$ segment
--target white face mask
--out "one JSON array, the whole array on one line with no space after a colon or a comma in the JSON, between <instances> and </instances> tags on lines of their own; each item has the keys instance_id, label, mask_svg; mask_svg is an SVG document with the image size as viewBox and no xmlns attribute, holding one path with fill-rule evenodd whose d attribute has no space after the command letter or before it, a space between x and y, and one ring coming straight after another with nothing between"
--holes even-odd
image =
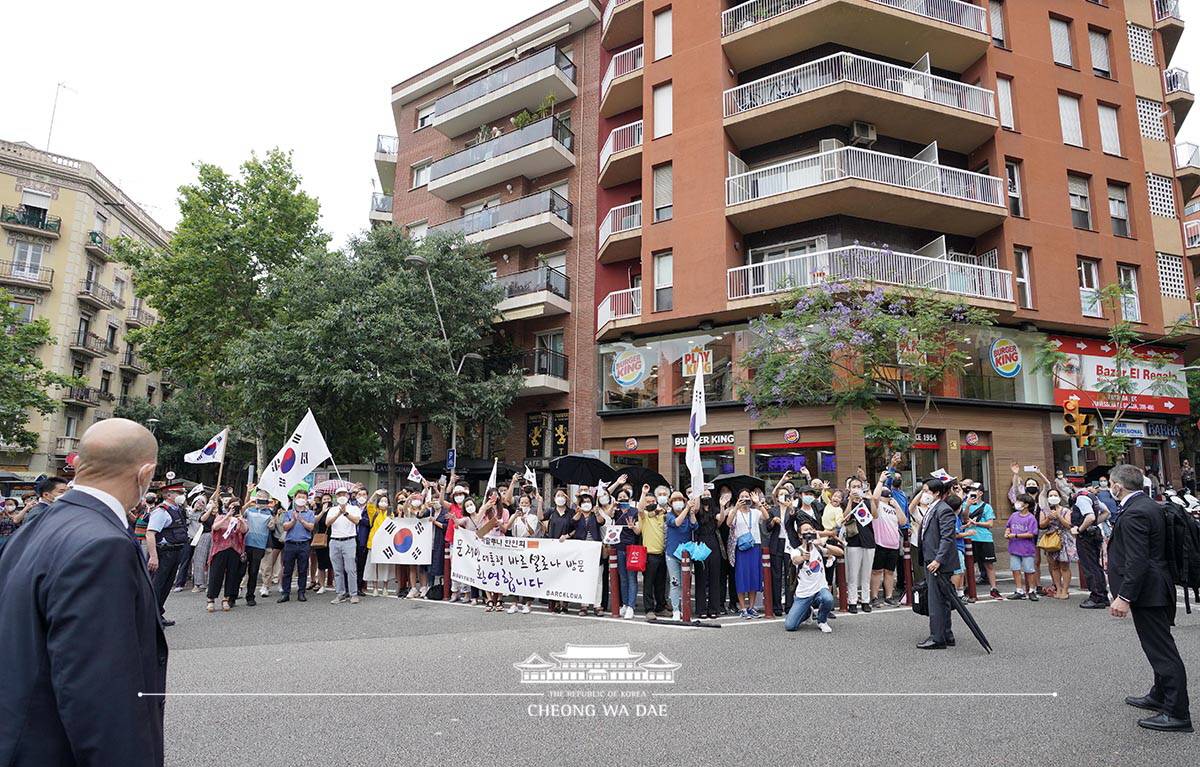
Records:
<instances>
[{"instance_id":1,"label":"white face mask","mask_svg":"<svg viewBox=\"0 0 1200 767\"><path fill-rule=\"evenodd\" d=\"M785 504L788 500L788 496L785 494L781 494L776 498L780 504Z\"/></svg>"},{"instance_id":2,"label":"white face mask","mask_svg":"<svg viewBox=\"0 0 1200 767\"><path fill-rule=\"evenodd\" d=\"M413 499L409 502L411 507L416 508L422 506L422 501L419 499Z\"/></svg>"},{"instance_id":3,"label":"white face mask","mask_svg":"<svg viewBox=\"0 0 1200 767\"><path fill-rule=\"evenodd\" d=\"M598 495L598 500L601 505L607 505L611 499L609 495L602 493Z\"/></svg>"},{"instance_id":4,"label":"white face mask","mask_svg":"<svg viewBox=\"0 0 1200 767\"><path fill-rule=\"evenodd\" d=\"M388 508L388 503L387 499L380 499L376 505L380 508Z\"/></svg>"},{"instance_id":5,"label":"white face mask","mask_svg":"<svg viewBox=\"0 0 1200 767\"><path fill-rule=\"evenodd\" d=\"M557 496L555 499L555 505L561 507L566 505L567 499L561 496Z\"/></svg>"},{"instance_id":6,"label":"white face mask","mask_svg":"<svg viewBox=\"0 0 1200 767\"><path fill-rule=\"evenodd\" d=\"M531 507L527 504L523 504L519 507L522 514L527 513L529 512Z\"/></svg>"},{"instance_id":7,"label":"white face mask","mask_svg":"<svg viewBox=\"0 0 1200 767\"><path fill-rule=\"evenodd\" d=\"M934 501L934 495L930 492L922 492L920 499L922 504L927 506L932 504Z\"/></svg>"},{"instance_id":8,"label":"white face mask","mask_svg":"<svg viewBox=\"0 0 1200 767\"><path fill-rule=\"evenodd\" d=\"M186 496L182 494L178 494L173 497L173 503L178 506L183 506L186 502Z\"/></svg>"},{"instance_id":9,"label":"white face mask","mask_svg":"<svg viewBox=\"0 0 1200 767\"><path fill-rule=\"evenodd\" d=\"M588 512L592 510L593 506L590 502L585 502L580 505L581 511Z\"/></svg>"},{"instance_id":10,"label":"white face mask","mask_svg":"<svg viewBox=\"0 0 1200 767\"><path fill-rule=\"evenodd\" d=\"M463 504L462 503L466 497L462 494L455 494L454 497L454 501L459 504Z\"/></svg>"},{"instance_id":11,"label":"white face mask","mask_svg":"<svg viewBox=\"0 0 1200 767\"><path fill-rule=\"evenodd\" d=\"M473 502L469 502L465 505L464 510L469 514L473 514L477 508Z\"/></svg>"},{"instance_id":12,"label":"white face mask","mask_svg":"<svg viewBox=\"0 0 1200 767\"><path fill-rule=\"evenodd\" d=\"M667 506L669 499L669 495L657 495L656 499L659 506Z\"/></svg>"},{"instance_id":13,"label":"white face mask","mask_svg":"<svg viewBox=\"0 0 1200 767\"><path fill-rule=\"evenodd\" d=\"M1059 496L1047 496L1047 502L1052 506L1058 506L1061 500Z\"/></svg>"},{"instance_id":14,"label":"white face mask","mask_svg":"<svg viewBox=\"0 0 1200 767\"><path fill-rule=\"evenodd\" d=\"M815 500L815 496L806 494L802 496L802 500L805 505L809 505L813 504Z\"/></svg>"},{"instance_id":15,"label":"white face mask","mask_svg":"<svg viewBox=\"0 0 1200 767\"><path fill-rule=\"evenodd\" d=\"M301 509L305 508L307 505L307 499L303 498L295 498L294 503L295 507Z\"/></svg>"},{"instance_id":16,"label":"white face mask","mask_svg":"<svg viewBox=\"0 0 1200 767\"><path fill-rule=\"evenodd\" d=\"M337 503L340 505L344 505L348 503L348 496L337 496Z\"/></svg>"},{"instance_id":17,"label":"white face mask","mask_svg":"<svg viewBox=\"0 0 1200 767\"><path fill-rule=\"evenodd\" d=\"M673 510L677 512L683 510L686 504L682 501L674 501L671 505Z\"/></svg>"},{"instance_id":18,"label":"white face mask","mask_svg":"<svg viewBox=\"0 0 1200 767\"><path fill-rule=\"evenodd\" d=\"M1013 507L1018 511L1024 511L1026 507L1026 504L1022 502L1016 502Z\"/></svg>"}]
</instances>

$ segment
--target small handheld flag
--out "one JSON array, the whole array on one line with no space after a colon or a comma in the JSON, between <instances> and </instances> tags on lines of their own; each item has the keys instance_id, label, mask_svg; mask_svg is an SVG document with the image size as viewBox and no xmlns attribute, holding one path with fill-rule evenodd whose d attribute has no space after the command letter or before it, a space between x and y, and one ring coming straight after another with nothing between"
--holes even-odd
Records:
<instances>
[{"instance_id":1,"label":"small handheld flag","mask_svg":"<svg viewBox=\"0 0 1200 767\"><path fill-rule=\"evenodd\" d=\"M497 482L498 458L494 460L493 467L487 485L485 489L485 493L497 487Z\"/></svg>"},{"instance_id":2,"label":"small handheld flag","mask_svg":"<svg viewBox=\"0 0 1200 767\"><path fill-rule=\"evenodd\" d=\"M531 484L536 484L536 476L535 472L526 465L525 466L524 479Z\"/></svg>"},{"instance_id":3,"label":"small handheld flag","mask_svg":"<svg viewBox=\"0 0 1200 767\"><path fill-rule=\"evenodd\" d=\"M415 466L415 463L413 463L407 478L410 482L418 484L423 484L425 480L423 476Z\"/></svg>"},{"instance_id":4,"label":"small handheld flag","mask_svg":"<svg viewBox=\"0 0 1200 767\"><path fill-rule=\"evenodd\" d=\"M185 463L194 464L222 463L228 436L228 427L210 439L203 448L186 454L184 458Z\"/></svg>"}]
</instances>

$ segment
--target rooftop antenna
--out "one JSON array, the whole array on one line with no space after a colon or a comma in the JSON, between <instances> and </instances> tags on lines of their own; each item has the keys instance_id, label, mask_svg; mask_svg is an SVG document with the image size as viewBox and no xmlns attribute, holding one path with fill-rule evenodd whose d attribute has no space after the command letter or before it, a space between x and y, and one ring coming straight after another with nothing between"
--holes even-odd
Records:
<instances>
[{"instance_id":1,"label":"rooftop antenna","mask_svg":"<svg viewBox=\"0 0 1200 767\"><path fill-rule=\"evenodd\" d=\"M58 82L56 88L52 109L46 145L46 151L50 151L50 145L54 124L58 99L59 95L62 90L67 90L77 94L79 92L68 86L65 82Z\"/></svg>"}]
</instances>

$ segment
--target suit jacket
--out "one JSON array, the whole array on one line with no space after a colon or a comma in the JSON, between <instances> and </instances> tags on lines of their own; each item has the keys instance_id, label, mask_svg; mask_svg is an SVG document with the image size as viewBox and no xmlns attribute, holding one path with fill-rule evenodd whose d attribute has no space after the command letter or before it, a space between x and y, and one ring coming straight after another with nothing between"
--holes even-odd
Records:
<instances>
[{"instance_id":1,"label":"suit jacket","mask_svg":"<svg viewBox=\"0 0 1200 767\"><path fill-rule=\"evenodd\" d=\"M0 765L149 767L163 764L163 697L138 697L138 693L165 692L167 649L155 596L140 546L109 507L86 492L70 490L31 523L22 526L0 555L0 645L5 655L0 667Z\"/></svg>"},{"instance_id":2,"label":"suit jacket","mask_svg":"<svg viewBox=\"0 0 1200 767\"><path fill-rule=\"evenodd\" d=\"M922 564L927 564L935 560L939 562L941 571L951 573L959 567L955 535L956 527L955 522L956 512L943 501L938 501L923 517L920 539Z\"/></svg>"},{"instance_id":3,"label":"suit jacket","mask_svg":"<svg viewBox=\"0 0 1200 767\"><path fill-rule=\"evenodd\" d=\"M1176 589L1167 565L1165 545L1165 516L1160 506L1143 492L1138 492L1126 502L1117 518L1108 547L1108 576L1112 594L1123 598L1134 605L1146 607L1174 607L1176 603Z\"/></svg>"}]
</instances>

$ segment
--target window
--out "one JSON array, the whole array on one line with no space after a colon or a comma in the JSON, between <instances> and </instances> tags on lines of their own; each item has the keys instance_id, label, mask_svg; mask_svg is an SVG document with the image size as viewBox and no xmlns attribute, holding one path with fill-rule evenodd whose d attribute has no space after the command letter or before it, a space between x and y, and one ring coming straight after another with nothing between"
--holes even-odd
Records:
<instances>
[{"instance_id":1,"label":"window","mask_svg":"<svg viewBox=\"0 0 1200 767\"><path fill-rule=\"evenodd\" d=\"M118 299L123 301L125 292L126 282L122 277L116 276L118 277L114 277L113 286L113 293Z\"/></svg>"},{"instance_id":2,"label":"window","mask_svg":"<svg viewBox=\"0 0 1200 767\"><path fill-rule=\"evenodd\" d=\"M115 325L108 325L107 328L105 341L108 349L117 349L117 341L118 327Z\"/></svg>"},{"instance_id":3,"label":"window","mask_svg":"<svg viewBox=\"0 0 1200 767\"><path fill-rule=\"evenodd\" d=\"M1010 213L1015 216L1023 216L1024 214L1021 187L1021 174L1020 163L1016 161L1006 161L1005 166L1008 184L1008 193Z\"/></svg>"},{"instance_id":4,"label":"window","mask_svg":"<svg viewBox=\"0 0 1200 767\"><path fill-rule=\"evenodd\" d=\"M1004 14L1004 3L1000 0L990 0L989 5L989 13L992 39L995 45L1002 48L1007 48Z\"/></svg>"},{"instance_id":5,"label":"window","mask_svg":"<svg viewBox=\"0 0 1200 767\"><path fill-rule=\"evenodd\" d=\"M1105 104L1098 104L1098 114L1100 129L1102 149L1106 154L1121 156L1121 148L1118 124L1118 108Z\"/></svg>"},{"instance_id":6,"label":"window","mask_svg":"<svg viewBox=\"0 0 1200 767\"><path fill-rule=\"evenodd\" d=\"M47 193L23 188L22 193L21 204L32 214L39 216L39 220L44 220L50 206L51 200L51 195Z\"/></svg>"},{"instance_id":7,"label":"window","mask_svg":"<svg viewBox=\"0 0 1200 767\"><path fill-rule=\"evenodd\" d=\"M1095 29L1089 29L1089 41L1093 72L1097 75L1108 78L1112 76L1110 56L1109 32Z\"/></svg>"},{"instance_id":8,"label":"window","mask_svg":"<svg viewBox=\"0 0 1200 767\"><path fill-rule=\"evenodd\" d=\"M1012 90L1012 82L1011 78L1003 77L998 77L996 83L997 87L996 91L999 108L1000 123L1003 128L1013 129L1015 125L1013 109Z\"/></svg>"},{"instance_id":9,"label":"window","mask_svg":"<svg viewBox=\"0 0 1200 767\"><path fill-rule=\"evenodd\" d=\"M653 188L654 222L669 221L673 216L673 180L672 163L667 163L653 169Z\"/></svg>"},{"instance_id":10,"label":"window","mask_svg":"<svg viewBox=\"0 0 1200 767\"><path fill-rule=\"evenodd\" d=\"M1138 271L1136 267L1121 265L1118 269L1119 282L1123 289L1122 302L1122 313L1125 319L1130 322L1141 322L1138 282Z\"/></svg>"},{"instance_id":11,"label":"window","mask_svg":"<svg viewBox=\"0 0 1200 767\"><path fill-rule=\"evenodd\" d=\"M1125 184L1109 183L1107 189L1111 224L1113 234L1117 236L1128 237L1130 233L1128 217L1128 188Z\"/></svg>"},{"instance_id":12,"label":"window","mask_svg":"<svg viewBox=\"0 0 1200 767\"><path fill-rule=\"evenodd\" d=\"M9 300L9 307L17 311L18 313L17 323L24 324L31 322L33 318L34 303L15 300Z\"/></svg>"},{"instance_id":13,"label":"window","mask_svg":"<svg viewBox=\"0 0 1200 767\"><path fill-rule=\"evenodd\" d=\"M671 251L653 255L654 285L654 311L670 311L673 307L673 255Z\"/></svg>"},{"instance_id":14,"label":"window","mask_svg":"<svg viewBox=\"0 0 1200 767\"><path fill-rule=\"evenodd\" d=\"M1059 105L1061 130L1064 144L1084 147L1080 115L1080 98L1069 94L1059 93L1058 97Z\"/></svg>"},{"instance_id":15,"label":"window","mask_svg":"<svg viewBox=\"0 0 1200 767\"><path fill-rule=\"evenodd\" d=\"M1177 218L1173 182L1170 178L1147 172L1146 177L1151 213L1156 216L1167 218Z\"/></svg>"},{"instance_id":16,"label":"window","mask_svg":"<svg viewBox=\"0 0 1200 767\"><path fill-rule=\"evenodd\" d=\"M462 213L464 216L479 212L485 209L494 207L499 204L499 197L494 197L489 199L461 207Z\"/></svg>"},{"instance_id":17,"label":"window","mask_svg":"<svg viewBox=\"0 0 1200 767\"><path fill-rule=\"evenodd\" d=\"M1164 108L1161 102L1138 97L1136 100L1140 133L1143 138L1161 141L1166 141L1166 135L1165 124L1163 120Z\"/></svg>"},{"instance_id":18,"label":"window","mask_svg":"<svg viewBox=\"0 0 1200 767\"><path fill-rule=\"evenodd\" d=\"M89 260L86 267L86 282L88 286L93 286L97 284L99 280L101 269L99 265L96 262Z\"/></svg>"},{"instance_id":19,"label":"window","mask_svg":"<svg viewBox=\"0 0 1200 767\"><path fill-rule=\"evenodd\" d=\"M662 137L673 133L673 126L672 83L668 82L653 88L653 138Z\"/></svg>"},{"instance_id":20,"label":"window","mask_svg":"<svg viewBox=\"0 0 1200 767\"><path fill-rule=\"evenodd\" d=\"M156 391L156 387L152 385L147 385L147 392L146 394L148 403L153 403Z\"/></svg>"},{"instance_id":21,"label":"window","mask_svg":"<svg viewBox=\"0 0 1200 767\"><path fill-rule=\"evenodd\" d=\"M1069 21L1051 17L1050 22L1050 29L1053 59L1058 64L1070 67L1074 65L1073 51L1071 40L1071 25Z\"/></svg>"},{"instance_id":22,"label":"window","mask_svg":"<svg viewBox=\"0 0 1200 767\"><path fill-rule=\"evenodd\" d=\"M1032 298L1029 250L1023 247L1015 247L1013 252L1014 260L1014 269L1018 301L1021 308L1033 308Z\"/></svg>"},{"instance_id":23,"label":"window","mask_svg":"<svg viewBox=\"0 0 1200 767\"><path fill-rule=\"evenodd\" d=\"M65 415L64 437L73 438L77 436L80 419L78 411L72 410L68 410Z\"/></svg>"},{"instance_id":24,"label":"window","mask_svg":"<svg viewBox=\"0 0 1200 767\"><path fill-rule=\"evenodd\" d=\"M417 109L416 126L415 130L420 130L430 125L434 116L435 105L431 104Z\"/></svg>"},{"instance_id":25,"label":"window","mask_svg":"<svg viewBox=\"0 0 1200 767\"><path fill-rule=\"evenodd\" d=\"M659 60L672 55L672 10L668 8L654 14L654 60Z\"/></svg>"},{"instance_id":26,"label":"window","mask_svg":"<svg viewBox=\"0 0 1200 767\"><path fill-rule=\"evenodd\" d=\"M100 392L107 394L111 392L111 384L112 374L107 371L103 371L101 375L99 388Z\"/></svg>"},{"instance_id":27,"label":"window","mask_svg":"<svg viewBox=\"0 0 1200 767\"><path fill-rule=\"evenodd\" d=\"M1068 174L1069 197L1073 227L1081 229L1091 229L1089 189L1089 178L1073 174Z\"/></svg>"},{"instance_id":28,"label":"window","mask_svg":"<svg viewBox=\"0 0 1200 767\"><path fill-rule=\"evenodd\" d=\"M407 227L409 237L414 243L418 243L424 240L427 235L428 229L428 222L425 220L408 224Z\"/></svg>"},{"instance_id":29,"label":"window","mask_svg":"<svg viewBox=\"0 0 1200 767\"><path fill-rule=\"evenodd\" d=\"M82 339L85 336L90 332L90 323L92 319L92 316L87 314L81 314L78 324L77 329L78 336Z\"/></svg>"},{"instance_id":30,"label":"window","mask_svg":"<svg viewBox=\"0 0 1200 767\"><path fill-rule=\"evenodd\" d=\"M1157 68L1157 62L1151 29L1132 23L1128 23L1128 33L1131 58L1136 62Z\"/></svg>"},{"instance_id":31,"label":"window","mask_svg":"<svg viewBox=\"0 0 1200 767\"><path fill-rule=\"evenodd\" d=\"M425 186L429 183L432 162L428 161L424 161L415 165L411 166L412 174L412 188L414 189Z\"/></svg>"},{"instance_id":32,"label":"window","mask_svg":"<svg viewBox=\"0 0 1200 767\"><path fill-rule=\"evenodd\" d=\"M99 210L94 211L94 230L104 234L107 229L107 219L103 213Z\"/></svg>"},{"instance_id":33,"label":"window","mask_svg":"<svg viewBox=\"0 0 1200 767\"><path fill-rule=\"evenodd\" d=\"M45 250L45 245L22 241L16 241L15 256L11 271L12 276L22 276L28 278L37 278L42 265L42 261Z\"/></svg>"},{"instance_id":34,"label":"window","mask_svg":"<svg viewBox=\"0 0 1200 767\"><path fill-rule=\"evenodd\" d=\"M127 401L131 388L132 384L131 379L123 377L121 382L120 395L123 402Z\"/></svg>"},{"instance_id":35,"label":"window","mask_svg":"<svg viewBox=\"0 0 1200 767\"><path fill-rule=\"evenodd\" d=\"M1161 294L1166 297L1182 299L1187 298L1183 261L1181 256L1167 254L1159 252L1157 256L1157 263Z\"/></svg>"},{"instance_id":36,"label":"window","mask_svg":"<svg viewBox=\"0 0 1200 767\"><path fill-rule=\"evenodd\" d=\"M1080 258L1077 262L1078 281L1082 315L1089 317L1102 317L1102 308L1099 301L1099 290L1098 263L1092 260Z\"/></svg>"}]
</instances>

